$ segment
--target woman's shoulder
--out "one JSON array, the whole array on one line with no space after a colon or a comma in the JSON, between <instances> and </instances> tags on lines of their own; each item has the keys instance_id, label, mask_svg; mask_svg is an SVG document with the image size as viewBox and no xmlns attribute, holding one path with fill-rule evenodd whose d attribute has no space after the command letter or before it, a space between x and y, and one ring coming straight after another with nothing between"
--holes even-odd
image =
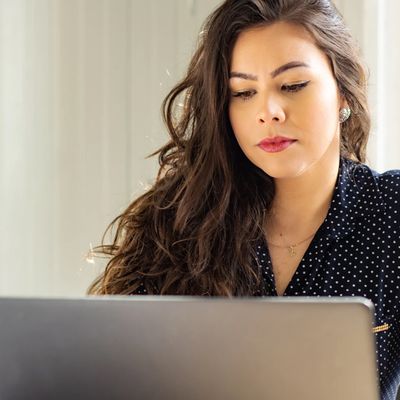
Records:
<instances>
[{"instance_id":1,"label":"woman's shoulder","mask_svg":"<svg viewBox=\"0 0 400 400\"><path fill-rule=\"evenodd\" d=\"M349 160L345 160L345 168L350 172L351 180L358 188L363 196L368 196L368 198L374 198L376 202L386 206L389 210L393 209L400 212L400 169L395 169L379 172L366 164L358 163Z\"/></svg>"},{"instance_id":2,"label":"woman's shoulder","mask_svg":"<svg viewBox=\"0 0 400 400\"><path fill-rule=\"evenodd\" d=\"M391 192L395 191L400 192L400 169L392 169L394 170L390 170L380 173L373 171L376 177L379 187L382 191L387 191Z\"/></svg>"},{"instance_id":3,"label":"woman's shoulder","mask_svg":"<svg viewBox=\"0 0 400 400\"><path fill-rule=\"evenodd\" d=\"M380 193L385 200L395 200L395 201L399 200L400 192L400 169L395 169L389 170L382 172L378 172L371 168L367 167L370 171L378 188Z\"/></svg>"},{"instance_id":4,"label":"woman's shoulder","mask_svg":"<svg viewBox=\"0 0 400 400\"><path fill-rule=\"evenodd\" d=\"M376 180L378 184L381 182L398 183L400 187L400 169L393 169L382 172L378 172L375 168L364 163L357 162L347 159L343 159L344 167L349 171L356 175L360 178L363 176L365 178L372 177Z\"/></svg>"},{"instance_id":5,"label":"woman's shoulder","mask_svg":"<svg viewBox=\"0 0 400 400\"><path fill-rule=\"evenodd\" d=\"M394 169L396 170L389 170L381 173L375 172L375 177L379 190L382 200L386 207L387 214L392 217L398 222L400 222L400 170Z\"/></svg>"}]
</instances>

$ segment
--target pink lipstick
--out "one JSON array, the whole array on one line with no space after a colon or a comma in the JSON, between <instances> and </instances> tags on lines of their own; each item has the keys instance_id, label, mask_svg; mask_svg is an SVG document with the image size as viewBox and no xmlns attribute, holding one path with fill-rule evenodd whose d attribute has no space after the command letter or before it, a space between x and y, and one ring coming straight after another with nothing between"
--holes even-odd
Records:
<instances>
[{"instance_id":1,"label":"pink lipstick","mask_svg":"<svg viewBox=\"0 0 400 400\"><path fill-rule=\"evenodd\" d=\"M296 141L296 140L284 137L276 136L278 137L264 139L258 143L258 146L263 150L267 152L273 153L283 151Z\"/></svg>"}]
</instances>

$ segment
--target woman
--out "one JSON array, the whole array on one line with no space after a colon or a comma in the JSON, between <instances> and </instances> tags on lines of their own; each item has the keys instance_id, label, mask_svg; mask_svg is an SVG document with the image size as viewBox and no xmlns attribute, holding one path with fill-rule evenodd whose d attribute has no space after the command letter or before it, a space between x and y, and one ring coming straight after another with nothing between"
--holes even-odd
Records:
<instances>
[{"instance_id":1,"label":"woman","mask_svg":"<svg viewBox=\"0 0 400 400\"><path fill-rule=\"evenodd\" d=\"M172 90L164 102L164 117L172 139L158 151L160 170L153 188L134 201L115 221L117 228L113 244L100 246L100 250L111 257L105 271L88 290L92 294L163 294L226 296L363 296L372 300L376 307L377 338L382 399L393 400L400 382L400 284L399 215L400 171L392 171L379 175L363 164L370 125L366 96L366 77L355 46L338 12L329 0L227 0L209 17L185 79ZM184 95L183 109L177 107Z\"/></svg>"}]
</instances>

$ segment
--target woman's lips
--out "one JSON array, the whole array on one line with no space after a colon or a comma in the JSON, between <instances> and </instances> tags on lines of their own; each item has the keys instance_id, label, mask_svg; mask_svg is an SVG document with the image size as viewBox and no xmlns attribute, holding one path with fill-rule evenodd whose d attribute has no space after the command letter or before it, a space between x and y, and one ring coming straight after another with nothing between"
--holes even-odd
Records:
<instances>
[{"instance_id":1,"label":"woman's lips","mask_svg":"<svg viewBox=\"0 0 400 400\"><path fill-rule=\"evenodd\" d=\"M283 151L296 141L296 140L284 137L273 137L275 138L267 139L263 139L258 145L261 149L267 152L273 153Z\"/></svg>"}]
</instances>

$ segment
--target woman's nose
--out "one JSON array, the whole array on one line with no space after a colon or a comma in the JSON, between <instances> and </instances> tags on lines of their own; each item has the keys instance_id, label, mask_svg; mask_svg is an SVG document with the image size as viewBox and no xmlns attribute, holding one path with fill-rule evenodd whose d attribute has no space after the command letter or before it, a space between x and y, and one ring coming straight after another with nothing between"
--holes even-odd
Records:
<instances>
[{"instance_id":1,"label":"woman's nose","mask_svg":"<svg viewBox=\"0 0 400 400\"><path fill-rule=\"evenodd\" d=\"M286 115L282 105L277 102L278 101L271 99L267 99L269 100L263 102L257 114L257 119L260 124L272 124L281 123L285 121Z\"/></svg>"}]
</instances>

